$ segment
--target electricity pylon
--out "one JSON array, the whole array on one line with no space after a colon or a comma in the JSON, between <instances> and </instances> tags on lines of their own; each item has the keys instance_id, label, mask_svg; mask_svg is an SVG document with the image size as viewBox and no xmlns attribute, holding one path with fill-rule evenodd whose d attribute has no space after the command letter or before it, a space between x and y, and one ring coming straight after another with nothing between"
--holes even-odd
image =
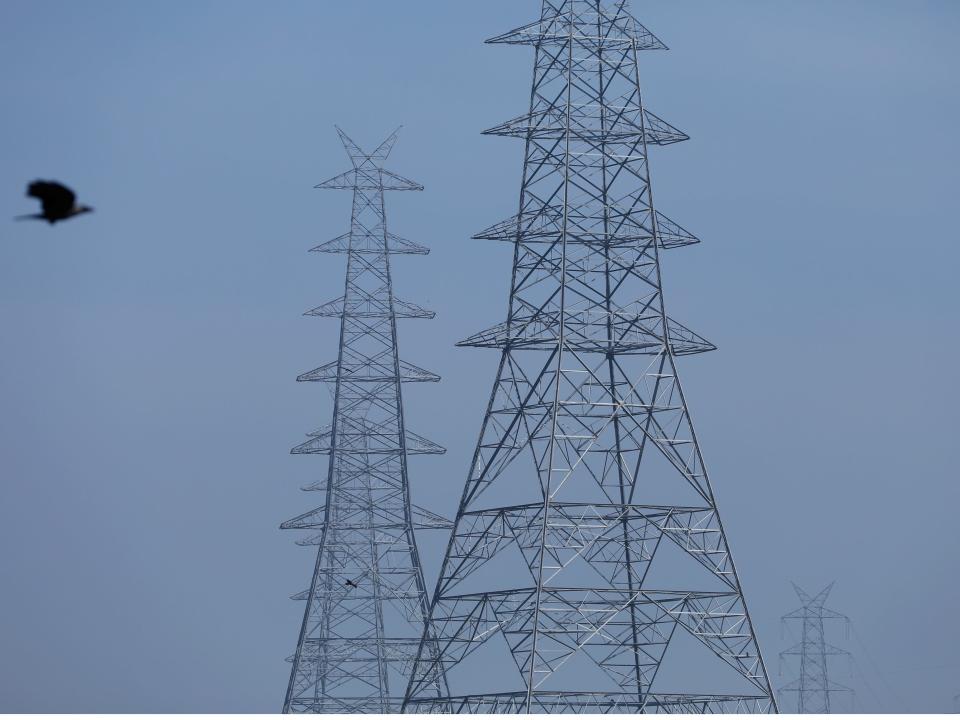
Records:
<instances>
[{"instance_id":1,"label":"electricity pylon","mask_svg":"<svg viewBox=\"0 0 960 720\"><path fill-rule=\"evenodd\" d=\"M526 148L518 214L479 233L476 238L513 244L512 279L507 320L459 344L499 350L500 363L431 607L426 636L408 688L406 711L535 712L767 712L776 707L676 370L676 357L714 350L714 345L666 315L661 282L661 254L699 240L654 208L648 160L651 148L687 139L686 135L649 111L641 100L637 53L666 46L630 16L625 1L543 0L540 19L487 41L535 47L529 112L485 132L523 139ZM451 692L438 689L445 674Z\"/></svg>"},{"instance_id":2,"label":"electricity pylon","mask_svg":"<svg viewBox=\"0 0 960 720\"><path fill-rule=\"evenodd\" d=\"M812 597L794 583L794 589L803 606L782 617L783 624L795 622L800 624L800 642L780 653L781 662L790 657L799 657L799 678L779 689L781 693L797 694L797 712L803 714L809 713L822 714L831 713L831 695L838 693L853 693L852 689L830 680L830 659L840 656L849 657L849 653L826 642L825 621L839 621L848 627L850 618L823 606L835 583L831 584Z\"/></svg>"},{"instance_id":3,"label":"electricity pylon","mask_svg":"<svg viewBox=\"0 0 960 720\"><path fill-rule=\"evenodd\" d=\"M420 643L427 606L423 576L413 531L415 527L450 527L450 522L410 503L407 468L407 455L445 453L442 447L404 428L401 382L437 382L438 375L398 359L396 318L432 318L434 313L394 297L390 265L391 254L428 254L428 249L387 232L383 192L423 190L421 186L382 168L396 140L396 132L371 153L364 152L338 129L354 168L315 187L350 190L354 193L350 231L312 249L316 252L348 255L344 296L306 312L311 316L340 318L339 358L297 378L302 381L332 384L334 407L332 423L308 435L308 440L292 449L291 453L328 455L326 479L303 489L324 493L326 504L282 524L280 528L312 531L297 544L319 547L310 588L292 597L307 602L283 709L287 712L385 713L399 711L412 661Z\"/></svg>"}]
</instances>

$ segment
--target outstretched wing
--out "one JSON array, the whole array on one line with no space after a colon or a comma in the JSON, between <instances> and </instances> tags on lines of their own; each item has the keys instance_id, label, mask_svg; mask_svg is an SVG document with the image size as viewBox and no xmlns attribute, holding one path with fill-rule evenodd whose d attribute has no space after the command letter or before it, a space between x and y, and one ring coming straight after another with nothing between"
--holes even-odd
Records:
<instances>
[{"instance_id":1,"label":"outstretched wing","mask_svg":"<svg viewBox=\"0 0 960 720\"><path fill-rule=\"evenodd\" d=\"M44 214L60 215L68 213L74 206L76 197L74 192L58 182L37 180L28 185L27 195L41 200Z\"/></svg>"}]
</instances>

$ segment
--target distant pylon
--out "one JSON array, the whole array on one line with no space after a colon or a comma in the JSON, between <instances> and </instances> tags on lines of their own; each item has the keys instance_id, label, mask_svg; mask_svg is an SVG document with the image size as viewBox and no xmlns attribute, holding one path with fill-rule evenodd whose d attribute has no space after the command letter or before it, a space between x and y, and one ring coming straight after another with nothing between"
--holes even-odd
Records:
<instances>
[{"instance_id":1,"label":"distant pylon","mask_svg":"<svg viewBox=\"0 0 960 720\"><path fill-rule=\"evenodd\" d=\"M825 621L839 621L848 626L849 617L824 607L824 603L835 583L831 584L812 597L794 583L794 589L802 603L802 607L782 617L783 624L800 623L800 642L780 653L781 662L790 657L799 657L799 677L781 688L780 693L797 694L796 708L798 713L822 714L831 712L831 695L837 693L853 693L852 689L830 680L830 658L841 656L849 657L849 653L826 642Z\"/></svg>"},{"instance_id":2,"label":"distant pylon","mask_svg":"<svg viewBox=\"0 0 960 720\"><path fill-rule=\"evenodd\" d=\"M390 266L390 254L428 254L427 248L389 233L385 221L384 190L422 190L421 186L382 168L397 138L396 131L371 153L364 152L337 128L354 168L315 187L353 191L351 227L347 233L313 248L314 252L347 254L345 295L307 312L309 316L340 318L339 357L297 379L332 384L334 404L332 423L308 435L308 440L292 449L293 454L322 454L330 456L325 479L303 489L325 493L326 504L282 524L280 528L312 531L297 544L319 547L310 588L292 597L307 602L283 708L284 712L383 713L399 711L411 664L420 643L427 605L423 576L413 529L451 527L442 517L411 504L407 472L407 454L440 454L445 449L405 429L401 382L437 382L440 377L398 358L396 318L432 318L434 313L394 297Z\"/></svg>"},{"instance_id":3,"label":"distant pylon","mask_svg":"<svg viewBox=\"0 0 960 720\"><path fill-rule=\"evenodd\" d=\"M677 374L676 357L715 349L711 343L666 315L661 284L661 254L699 240L655 209L648 162L651 148L687 139L686 135L647 110L641 99L636 53L666 47L630 15L625 1L543 0L540 19L487 42L534 46L535 58L529 111L486 132L523 139L526 149L518 213L478 234L477 238L510 243L514 249L508 319L459 343L499 350L499 367L432 604L425 641L411 679L405 710L424 712L768 712L776 706ZM445 673L451 693L437 689Z\"/></svg>"}]
</instances>

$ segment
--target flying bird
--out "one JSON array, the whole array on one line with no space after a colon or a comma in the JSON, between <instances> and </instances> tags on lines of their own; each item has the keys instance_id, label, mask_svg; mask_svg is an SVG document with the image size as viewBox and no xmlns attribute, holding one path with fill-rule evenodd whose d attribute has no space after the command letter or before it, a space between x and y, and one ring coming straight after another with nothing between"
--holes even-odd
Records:
<instances>
[{"instance_id":1,"label":"flying bird","mask_svg":"<svg viewBox=\"0 0 960 720\"><path fill-rule=\"evenodd\" d=\"M355 588L359 587L358 586L358 584L354 581L349 579L345 581L345 586Z\"/></svg>"},{"instance_id":2,"label":"flying bird","mask_svg":"<svg viewBox=\"0 0 960 720\"><path fill-rule=\"evenodd\" d=\"M43 208L41 213L20 216L14 219L32 219L45 220L51 224L82 214L94 211L92 207L76 204L76 194L67 187L55 181L36 180L27 187L27 196L39 199Z\"/></svg>"}]
</instances>

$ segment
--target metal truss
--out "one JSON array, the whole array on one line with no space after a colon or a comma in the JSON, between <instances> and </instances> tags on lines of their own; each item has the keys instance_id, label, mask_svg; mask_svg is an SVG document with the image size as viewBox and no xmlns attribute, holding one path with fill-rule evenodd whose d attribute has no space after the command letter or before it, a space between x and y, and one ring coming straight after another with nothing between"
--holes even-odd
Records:
<instances>
[{"instance_id":1,"label":"metal truss","mask_svg":"<svg viewBox=\"0 0 960 720\"><path fill-rule=\"evenodd\" d=\"M785 625L797 623L800 627L800 642L780 653L781 664L792 657L799 657L799 678L780 688L779 693L795 695L797 712L801 714L823 714L831 712L831 695L838 693L849 693L852 699L854 691L850 688L830 680L830 658L843 657L851 658L849 653L826 642L825 621L840 621L844 626L849 627L849 618L823 606L833 587L833 582L813 597L794 584L794 589L803 606L781 618Z\"/></svg>"},{"instance_id":2,"label":"metal truss","mask_svg":"<svg viewBox=\"0 0 960 720\"><path fill-rule=\"evenodd\" d=\"M325 494L326 504L282 524L280 528L310 531L298 544L319 547L310 588L291 597L307 602L284 705L284 712L382 713L399 711L412 663L421 641L427 605L423 576L414 536L414 528L450 528L450 521L410 503L407 467L407 454L440 454L446 450L405 428L401 389L402 382L437 382L438 375L398 359L396 319L403 317L432 318L433 313L394 297L390 265L390 254L427 254L430 250L387 232L384 205L384 190L422 190L421 186L382 168L397 138L396 131L371 154L363 151L338 129L354 168L315 187L353 191L350 231L312 249L316 252L348 255L344 296L306 312L310 316L339 317L341 325L338 359L297 377L299 381L329 383L335 403L332 423L311 433L291 453L329 456L326 479L303 489Z\"/></svg>"},{"instance_id":3,"label":"metal truss","mask_svg":"<svg viewBox=\"0 0 960 720\"><path fill-rule=\"evenodd\" d=\"M500 350L500 364L432 604L424 639L409 685L405 709L426 712L770 712L776 707L676 370L676 357L715 349L711 343L665 314L661 279L661 253L698 242L697 238L654 208L648 159L650 149L687 139L686 135L645 108L640 95L637 52L666 46L630 16L626 1L543 0L540 19L487 42L534 46L535 58L529 112L485 132L524 140L525 158L518 213L475 236L513 243L514 258L507 320L459 344Z\"/></svg>"},{"instance_id":4,"label":"metal truss","mask_svg":"<svg viewBox=\"0 0 960 720\"><path fill-rule=\"evenodd\" d=\"M724 695L664 695L649 693L638 703L636 695L611 693L559 692L536 692L529 712L543 713L646 714L761 714L769 711L769 700L765 697L736 697ZM452 713L485 714L515 714L528 712L526 692L496 693L473 696L446 697L440 708ZM419 702L414 700L407 703L406 712L437 712L438 704L434 701Z\"/></svg>"}]
</instances>

